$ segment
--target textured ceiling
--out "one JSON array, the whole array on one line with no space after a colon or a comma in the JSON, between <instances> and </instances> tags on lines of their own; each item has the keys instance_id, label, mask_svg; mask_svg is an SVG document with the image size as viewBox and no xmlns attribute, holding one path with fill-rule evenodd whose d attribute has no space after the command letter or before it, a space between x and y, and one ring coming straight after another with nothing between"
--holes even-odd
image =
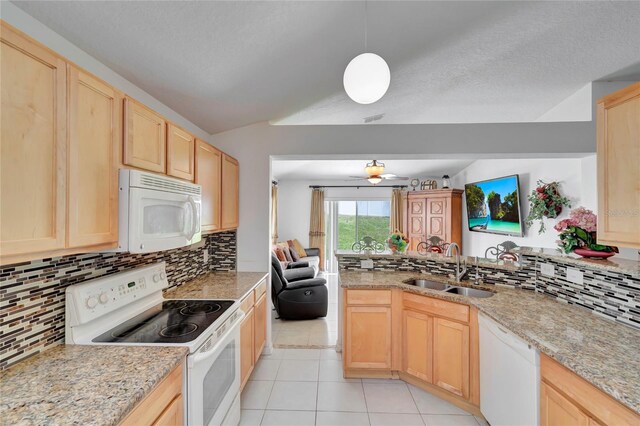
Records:
<instances>
[{"instance_id":1,"label":"textured ceiling","mask_svg":"<svg viewBox=\"0 0 640 426\"><path fill-rule=\"evenodd\" d=\"M342 181L351 180L350 176L365 176L364 166L373 159L356 160L278 160L272 162L272 176L279 180L331 180ZM430 159L408 160L398 159L390 160L378 159L385 164L385 172L408 177L439 177L445 174L453 176L471 164L475 160L444 159L428 160ZM397 183L397 181L390 181L390 183Z\"/></svg>"},{"instance_id":2,"label":"textured ceiling","mask_svg":"<svg viewBox=\"0 0 640 426\"><path fill-rule=\"evenodd\" d=\"M531 122L592 80L612 76L640 61L640 2L425 2L371 1L368 6L368 49L385 57L393 73L389 92L380 102L367 106L356 105L342 91L342 72L351 58L363 51L364 2L92 2L26 1L16 5L207 131L214 133L267 119L276 124L355 124L372 115L385 114L378 123Z\"/></svg>"}]
</instances>

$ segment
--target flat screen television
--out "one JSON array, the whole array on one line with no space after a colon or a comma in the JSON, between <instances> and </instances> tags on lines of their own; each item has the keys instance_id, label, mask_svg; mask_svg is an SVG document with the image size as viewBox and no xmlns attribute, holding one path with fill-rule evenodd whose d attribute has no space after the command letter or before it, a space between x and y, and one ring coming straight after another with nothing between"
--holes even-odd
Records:
<instances>
[{"instance_id":1,"label":"flat screen television","mask_svg":"<svg viewBox=\"0 0 640 426\"><path fill-rule=\"evenodd\" d=\"M521 216L518 174L504 177L465 184L465 194L468 223L469 231L499 234L514 236L523 236L523 229Z\"/></svg>"}]
</instances>

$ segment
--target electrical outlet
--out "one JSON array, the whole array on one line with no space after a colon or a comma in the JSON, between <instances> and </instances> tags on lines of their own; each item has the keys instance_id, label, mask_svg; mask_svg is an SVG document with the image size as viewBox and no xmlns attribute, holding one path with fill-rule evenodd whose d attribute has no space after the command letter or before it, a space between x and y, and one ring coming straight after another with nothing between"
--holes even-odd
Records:
<instances>
[{"instance_id":1,"label":"electrical outlet","mask_svg":"<svg viewBox=\"0 0 640 426\"><path fill-rule=\"evenodd\" d=\"M540 263L540 271L542 275L550 277L554 277L555 275L555 268L553 264L544 263Z\"/></svg>"},{"instance_id":2,"label":"electrical outlet","mask_svg":"<svg viewBox=\"0 0 640 426\"><path fill-rule=\"evenodd\" d=\"M364 259L366 260L361 260L361 269L373 269L374 266L373 261L372 259Z\"/></svg>"},{"instance_id":3,"label":"electrical outlet","mask_svg":"<svg viewBox=\"0 0 640 426\"><path fill-rule=\"evenodd\" d=\"M209 255L208 250L204 250L203 253L203 260L205 264L208 263L209 259Z\"/></svg>"},{"instance_id":4,"label":"electrical outlet","mask_svg":"<svg viewBox=\"0 0 640 426\"><path fill-rule=\"evenodd\" d=\"M582 285L583 283L583 274L584 273L579 270L572 268L567 268L566 270L566 274L567 280L573 283L579 284Z\"/></svg>"}]
</instances>

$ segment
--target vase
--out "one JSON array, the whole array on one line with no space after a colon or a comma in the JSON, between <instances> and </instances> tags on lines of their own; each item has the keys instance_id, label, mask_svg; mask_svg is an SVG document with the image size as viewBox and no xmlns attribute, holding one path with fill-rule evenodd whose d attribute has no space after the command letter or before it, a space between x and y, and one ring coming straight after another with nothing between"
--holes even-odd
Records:
<instances>
[{"instance_id":1,"label":"vase","mask_svg":"<svg viewBox=\"0 0 640 426\"><path fill-rule=\"evenodd\" d=\"M606 259L615 255L615 252L610 252L598 251L582 248L574 248L574 253L585 258Z\"/></svg>"}]
</instances>

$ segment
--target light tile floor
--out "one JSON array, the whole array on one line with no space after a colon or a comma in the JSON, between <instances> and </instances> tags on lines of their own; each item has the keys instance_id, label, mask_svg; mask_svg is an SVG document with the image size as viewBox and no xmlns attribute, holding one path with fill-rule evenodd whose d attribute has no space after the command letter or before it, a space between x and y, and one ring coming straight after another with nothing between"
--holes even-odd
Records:
<instances>
[{"instance_id":1,"label":"light tile floor","mask_svg":"<svg viewBox=\"0 0 640 426\"><path fill-rule=\"evenodd\" d=\"M276 348L271 355L261 357L241 396L242 414L240 425L344 426L377 425L410 426L415 425L426 426L452 425L487 426L483 419L477 418L449 403L413 386L397 380L343 379L342 374L342 363L340 354L333 349L292 349Z\"/></svg>"},{"instance_id":2,"label":"light tile floor","mask_svg":"<svg viewBox=\"0 0 640 426\"><path fill-rule=\"evenodd\" d=\"M335 347L335 343L337 338L338 322L338 274L322 274L321 276L327 280L328 295L328 312L327 317L310 320L296 321L292 321L276 319L277 314L274 309L272 312L272 339L274 347L279 348L324 348Z\"/></svg>"}]
</instances>

